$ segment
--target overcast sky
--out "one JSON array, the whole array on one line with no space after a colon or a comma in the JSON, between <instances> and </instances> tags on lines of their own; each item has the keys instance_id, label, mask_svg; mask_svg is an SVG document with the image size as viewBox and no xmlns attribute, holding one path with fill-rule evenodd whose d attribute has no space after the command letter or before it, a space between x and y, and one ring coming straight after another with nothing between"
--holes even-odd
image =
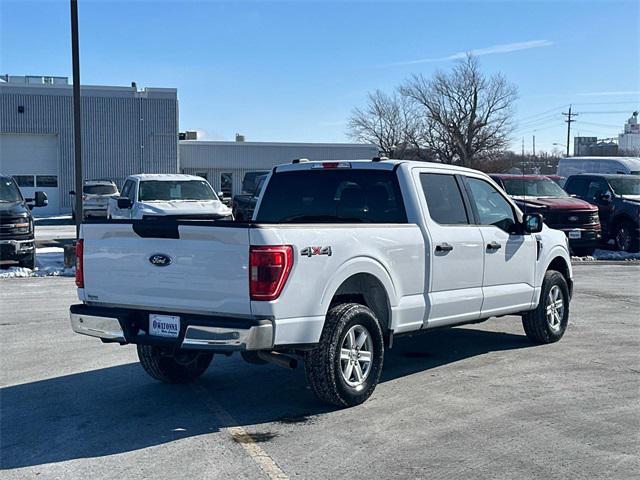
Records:
<instances>
[{"instance_id":1,"label":"overcast sky","mask_svg":"<svg viewBox=\"0 0 640 480\"><path fill-rule=\"evenodd\" d=\"M501 72L520 89L517 107L518 128L512 147L519 152L523 135L530 151L532 134L536 134L538 150L552 150L552 142L565 143L566 129L561 114L571 102L580 114L573 126L575 133L604 137L617 135L633 110L640 108L640 1L434 2L232 2L196 1L170 2L138 1L125 2L80 0L81 79L84 84L128 85L135 80L140 87L177 87L180 104L180 129L199 129L207 139L232 139L237 131L246 135L247 140L346 142L345 122L352 107L363 104L367 91L379 88L388 91L412 73L430 74L439 69L447 69L468 50L477 54L486 73ZM39 2L0 0L0 73L71 76L68 0Z\"/></svg>"}]
</instances>

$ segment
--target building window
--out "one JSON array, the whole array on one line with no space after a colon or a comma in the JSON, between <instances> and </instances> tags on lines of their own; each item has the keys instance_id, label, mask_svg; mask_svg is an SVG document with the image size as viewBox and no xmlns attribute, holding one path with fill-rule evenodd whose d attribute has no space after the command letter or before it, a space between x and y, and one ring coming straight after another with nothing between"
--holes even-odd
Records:
<instances>
[{"instance_id":1,"label":"building window","mask_svg":"<svg viewBox=\"0 0 640 480\"><path fill-rule=\"evenodd\" d=\"M32 175L14 175L13 177L19 187L34 187L34 176Z\"/></svg>"},{"instance_id":2,"label":"building window","mask_svg":"<svg viewBox=\"0 0 640 480\"><path fill-rule=\"evenodd\" d=\"M220 179L221 191L225 197L231 197L233 188L233 173L222 173Z\"/></svg>"},{"instance_id":3,"label":"building window","mask_svg":"<svg viewBox=\"0 0 640 480\"><path fill-rule=\"evenodd\" d=\"M37 175L36 178L36 186L39 187L49 188L53 188L58 186L58 177L53 175Z\"/></svg>"}]
</instances>

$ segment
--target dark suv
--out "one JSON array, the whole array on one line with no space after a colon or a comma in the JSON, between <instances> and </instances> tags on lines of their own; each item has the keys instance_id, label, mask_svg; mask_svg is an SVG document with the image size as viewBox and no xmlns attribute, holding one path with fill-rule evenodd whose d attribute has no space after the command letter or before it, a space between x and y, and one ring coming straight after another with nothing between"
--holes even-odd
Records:
<instances>
[{"instance_id":1,"label":"dark suv","mask_svg":"<svg viewBox=\"0 0 640 480\"><path fill-rule=\"evenodd\" d=\"M596 248L601 239L601 229L597 208L585 201L569 196L554 180L542 175L520 175L492 174L491 178L498 183L525 213L540 213L549 227L564 231L568 238L571 251L575 255L582 256L591 255Z\"/></svg>"},{"instance_id":2,"label":"dark suv","mask_svg":"<svg viewBox=\"0 0 640 480\"><path fill-rule=\"evenodd\" d=\"M35 199L24 199L14 179L10 176L0 175L0 260L4 261L9 260L19 262L20 266L32 269L35 267L35 255L34 224L31 209L35 207L46 206L48 202L46 194L42 192L35 192Z\"/></svg>"},{"instance_id":3,"label":"dark suv","mask_svg":"<svg viewBox=\"0 0 640 480\"><path fill-rule=\"evenodd\" d=\"M571 176L566 180L565 188L568 193L598 206L604 240L613 240L617 249L626 252L639 252L640 227L640 176L616 174L581 174Z\"/></svg>"}]
</instances>

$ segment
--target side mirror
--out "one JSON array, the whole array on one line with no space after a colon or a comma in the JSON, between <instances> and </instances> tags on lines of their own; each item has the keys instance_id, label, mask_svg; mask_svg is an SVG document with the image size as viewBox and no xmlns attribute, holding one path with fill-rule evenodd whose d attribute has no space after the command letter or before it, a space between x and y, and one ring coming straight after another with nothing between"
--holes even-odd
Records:
<instances>
[{"instance_id":1,"label":"side mirror","mask_svg":"<svg viewBox=\"0 0 640 480\"><path fill-rule=\"evenodd\" d=\"M220 191L218 193L217 191L217 195L220 199L224 198L224 192Z\"/></svg>"},{"instance_id":2,"label":"side mirror","mask_svg":"<svg viewBox=\"0 0 640 480\"><path fill-rule=\"evenodd\" d=\"M528 214L524 215L523 224L524 229L525 233L537 233L542 231L543 225L543 218L541 214L535 213L533 214Z\"/></svg>"},{"instance_id":3,"label":"side mirror","mask_svg":"<svg viewBox=\"0 0 640 480\"><path fill-rule=\"evenodd\" d=\"M597 196L598 200L599 200L605 203L607 203L611 202L612 198L611 193L607 192L605 193L600 194Z\"/></svg>"},{"instance_id":4,"label":"side mirror","mask_svg":"<svg viewBox=\"0 0 640 480\"><path fill-rule=\"evenodd\" d=\"M43 207L48 205L48 198L46 193L41 191L36 191L35 194L35 207Z\"/></svg>"},{"instance_id":5,"label":"side mirror","mask_svg":"<svg viewBox=\"0 0 640 480\"><path fill-rule=\"evenodd\" d=\"M70 192L69 190L69 195L74 195L77 193L73 190L71 190Z\"/></svg>"},{"instance_id":6,"label":"side mirror","mask_svg":"<svg viewBox=\"0 0 640 480\"><path fill-rule=\"evenodd\" d=\"M132 203L130 199L127 197L118 197L117 200L117 205L119 209L129 209L132 207Z\"/></svg>"}]
</instances>

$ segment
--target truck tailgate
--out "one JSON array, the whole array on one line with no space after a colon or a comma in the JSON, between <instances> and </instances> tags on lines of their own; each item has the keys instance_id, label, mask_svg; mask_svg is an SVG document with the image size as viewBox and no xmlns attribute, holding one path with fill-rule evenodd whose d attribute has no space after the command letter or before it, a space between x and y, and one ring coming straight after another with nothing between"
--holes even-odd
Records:
<instances>
[{"instance_id":1,"label":"truck tailgate","mask_svg":"<svg viewBox=\"0 0 640 480\"><path fill-rule=\"evenodd\" d=\"M248 228L234 225L190 225L171 223L154 225L134 222L128 223L109 223L83 224L82 237L84 241L84 300L92 303L181 312L246 315L250 315L249 282L248 278L249 236Z\"/></svg>"}]
</instances>

